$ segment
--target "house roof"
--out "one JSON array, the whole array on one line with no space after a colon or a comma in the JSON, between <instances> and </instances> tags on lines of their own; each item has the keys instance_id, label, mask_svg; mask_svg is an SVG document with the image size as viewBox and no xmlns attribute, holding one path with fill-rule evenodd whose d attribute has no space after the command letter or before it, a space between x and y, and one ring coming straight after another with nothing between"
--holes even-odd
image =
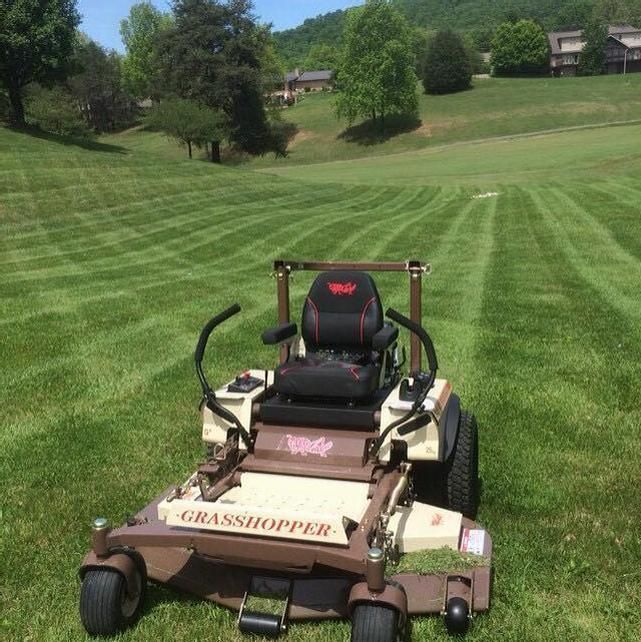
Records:
<instances>
[{"instance_id":1,"label":"house roof","mask_svg":"<svg viewBox=\"0 0 641 642\"><path fill-rule=\"evenodd\" d=\"M299 72L290 72L286 73L285 78L286 82L291 82L297 80L299 76Z\"/></svg>"},{"instance_id":2,"label":"house roof","mask_svg":"<svg viewBox=\"0 0 641 642\"><path fill-rule=\"evenodd\" d=\"M582 46L562 51L560 41L566 38L574 38L582 36L582 30L571 30L567 31L552 32L548 34L552 54L573 53L578 53L582 50ZM615 36L641 32L641 29L628 25L608 25L608 32L610 36Z\"/></svg>"},{"instance_id":3,"label":"house roof","mask_svg":"<svg viewBox=\"0 0 641 642\"><path fill-rule=\"evenodd\" d=\"M296 80L300 82L311 81L327 81L331 80L333 75L333 71L329 70L323 70L319 71L307 71L302 73Z\"/></svg>"}]
</instances>

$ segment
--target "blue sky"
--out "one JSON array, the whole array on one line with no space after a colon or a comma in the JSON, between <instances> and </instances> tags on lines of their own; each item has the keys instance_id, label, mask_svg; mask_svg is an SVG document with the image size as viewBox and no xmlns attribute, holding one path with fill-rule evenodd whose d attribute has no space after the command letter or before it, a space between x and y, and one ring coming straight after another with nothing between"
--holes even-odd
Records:
<instances>
[{"instance_id":1,"label":"blue sky","mask_svg":"<svg viewBox=\"0 0 641 642\"><path fill-rule=\"evenodd\" d=\"M122 51L123 49L119 34L119 28L120 20L127 15L130 7L135 4L135 0L79 0L78 4L79 10L83 18L81 29L94 39L104 46ZM301 23L307 18L338 9L361 4L361 0L254 0L256 14L260 16L262 22L272 22L276 31L296 26ZM152 0L154 4L163 10L168 10L169 6L168 0Z\"/></svg>"}]
</instances>

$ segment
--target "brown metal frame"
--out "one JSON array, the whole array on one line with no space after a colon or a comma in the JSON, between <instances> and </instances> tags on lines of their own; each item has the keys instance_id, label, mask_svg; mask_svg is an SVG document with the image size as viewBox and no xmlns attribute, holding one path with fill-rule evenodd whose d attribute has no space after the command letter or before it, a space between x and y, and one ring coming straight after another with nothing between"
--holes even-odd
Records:
<instances>
[{"instance_id":1,"label":"brown metal frame","mask_svg":"<svg viewBox=\"0 0 641 642\"><path fill-rule=\"evenodd\" d=\"M430 272L430 265L417 260L410 260L403 262L389 262L297 261L275 260L274 265L274 272L277 282L278 320L279 324L290 322L290 307L289 284L290 274L295 271L323 271L346 270L360 270L368 272L407 272L410 280L410 319L421 326L422 320L422 274ZM412 372L420 371L422 359L421 344L419 338L412 333L410 341L410 368ZM283 345L280 350L280 357L281 363L285 363L289 356L289 346Z\"/></svg>"},{"instance_id":2,"label":"brown metal frame","mask_svg":"<svg viewBox=\"0 0 641 642\"><path fill-rule=\"evenodd\" d=\"M122 574L132 589L140 585L135 578L137 564L131 555L139 555L144 562L146 577L194 594L228 608L239 610L252 577L256 575L266 577L273 571L278 582L287 577L292 583L291 602L288 615L289 620L311 619L316 620L349 617L355 605L362 602L384 604L398 609L401 617L443 613L443 607L451 597L462 597L469 603L471 612L484 612L490 607L491 569L489 564L455 574L445 573L424 575L410 572L390 573L384 593L372 593L366 583L366 551L362 539L354 548L359 549L359 560L354 554L356 550L316 544L286 542L255 537L234 537L216 533L171 528L157 519L157 507L169 489L136 515L137 525L119 527L108 532L107 544L113 552L109 557L100 557L91 550L82 563L80 576L93 569L111 569ZM489 560L492 556L492 540L486 532L484 557ZM466 528L478 527L473 521L464 518L462 526ZM340 550L344 556L338 568L333 565ZM258 559L269 549L268 558ZM403 587L400 593L391 589Z\"/></svg>"}]
</instances>

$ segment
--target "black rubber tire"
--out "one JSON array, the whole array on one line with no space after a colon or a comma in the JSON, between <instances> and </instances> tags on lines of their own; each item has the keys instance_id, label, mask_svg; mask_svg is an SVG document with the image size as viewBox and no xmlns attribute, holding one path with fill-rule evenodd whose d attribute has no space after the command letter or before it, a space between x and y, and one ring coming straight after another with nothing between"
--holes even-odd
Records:
<instances>
[{"instance_id":1,"label":"black rubber tire","mask_svg":"<svg viewBox=\"0 0 641 642\"><path fill-rule=\"evenodd\" d=\"M448 634L452 636L463 636L468 632L470 624L469 609L469 605L467 601L459 597L454 597L449 600L446 607L446 614L444 620Z\"/></svg>"},{"instance_id":2,"label":"black rubber tire","mask_svg":"<svg viewBox=\"0 0 641 642\"><path fill-rule=\"evenodd\" d=\"M352 616L352 623L351 642L397 642L399 639L399 615L397 611L391 608L376 605L366 604L359 604L354 608Z\"/></svg>"},{"instance_id":3,"label":"black rubber tire","mask_svg":"<svg viewBox=\"0 0 641 642\"><path fill-rule=\"evenodd\" d=\"M447 507L451 510L459 512L471 519L475 519L478 511L480 488L478 473L478 461L479 451L477 422L474 416L461 410L457 440L454 451L447 463L446 474Z\"/></svg>"},{"instance_id":4,"label":"black rubber tire","mask_svg":"<svg viewBox=\"0 0 641 642\"><path fill-rule=\"evenodd\" d=\"M140 576L141 588L138 600L128 599L126 581L121 574L114 570L100 569L98 570L89 570L85 575L82 582L80 598L80 616L84 627L90 636L113 636L123 631L133 624L138 617L144 600L145 587Z\"/></svg>"}]
</instances>

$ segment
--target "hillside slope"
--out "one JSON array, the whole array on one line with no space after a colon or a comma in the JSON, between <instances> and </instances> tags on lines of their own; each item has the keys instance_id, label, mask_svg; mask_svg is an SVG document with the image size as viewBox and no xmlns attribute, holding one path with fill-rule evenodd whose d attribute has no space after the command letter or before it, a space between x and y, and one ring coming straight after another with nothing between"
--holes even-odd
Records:
<instances>
[{"instance_id":1,"label":"hillside slope","mask_svg":"<svg viewBox=\"0 0 641 642\"><path fill-rule=\"evenodd\" d=\"M283 117L295 124L299 132L290 145L290 156L276 160L271 156L252 160L253 167L276 167L368 157L429 148L433 146L508 135L516 135L547 130L622 121L635 121L641 118L641 74L631 74L626 78L619 76L606 76L590 78L491 79L475 81L473 90L446 96L420 96L420 123L403 123L395 130L391 126L382 141L377 133L361 125L348 129L335 116L332 94L308 95L300 104L283 112Z\"/></svg>"}]
</instances>

